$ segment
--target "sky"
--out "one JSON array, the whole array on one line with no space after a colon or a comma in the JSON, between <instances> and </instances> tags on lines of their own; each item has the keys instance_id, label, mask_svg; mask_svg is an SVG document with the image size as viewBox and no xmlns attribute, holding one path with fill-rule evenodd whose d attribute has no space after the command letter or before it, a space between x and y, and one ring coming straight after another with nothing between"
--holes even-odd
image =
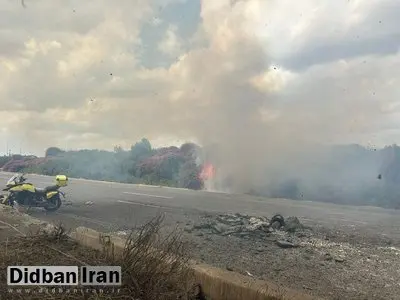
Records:
<instances>
[{"instance_id":1,"label":"sky","mask_svg":"<svg viewBox=\"0 0 400 300\"><path fill-rule=\"evenodd\" d=\"M358 143L375 147L399 142L400 138L400 1L396 0L201 0L88 0L84 1L72 0L0 0L0 152L11 151L42 155L47 147L54 146L69 149L91 148L112 149L117 145L127 148L143 137L149 138L155 146L192 140L204 145L217 145L213 158L226 165L236 160L239 155L258 158L264 156L277 163L293 156L294 151L305 152L315 143ZM248 158L239 167L245 177L259 161Z\"/></svg>"}]
</instances>

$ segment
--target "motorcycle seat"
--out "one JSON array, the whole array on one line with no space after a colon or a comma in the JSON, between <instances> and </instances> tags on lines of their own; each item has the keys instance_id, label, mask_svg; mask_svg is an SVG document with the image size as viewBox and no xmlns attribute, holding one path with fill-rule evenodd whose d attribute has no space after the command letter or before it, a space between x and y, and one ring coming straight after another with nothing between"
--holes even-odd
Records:
<instances>
[{"instance_id":1,"label":"motorcycle seat","mask_svg":"<svg viewBox=\"0 0 400 300\"><path fill-rule=\"evenodd\" d=\"M44 188L35 188L36 193L44 194L46 192Z\"/></svg>"},{"instance_id":2,"label":"motorcycle seat","mask_svg":"<svg viewBox=\"0 0 400 300\"><path fill-rule=\"evenodd\" d=\"M50 186L43 188L35 188L35 190L37 193L44 194L51 191L55 191L58 190L58 186L54 185L55 186Z\"/></svg>"}]
</instances>

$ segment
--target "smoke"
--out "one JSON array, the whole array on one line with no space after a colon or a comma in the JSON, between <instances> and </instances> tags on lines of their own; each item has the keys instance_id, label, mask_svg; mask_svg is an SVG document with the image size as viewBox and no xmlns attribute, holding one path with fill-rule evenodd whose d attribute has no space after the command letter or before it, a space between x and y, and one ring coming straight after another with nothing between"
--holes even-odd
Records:
<instances>
[{"instance_id":1,"label":"smoke","mask_svg":"<svg viewBox=\"0 0 400 300\"><path fill-rule=\"evenodd\" d=\"M228 4L223 8L222 1L218 1L218 5L205 2L202 14L205 32L210 42L208 48L193 52L184 60L186 80L195 83L198 92L196 97L186 97L187 103L198 103L192 107L186 105L187 113L197 117L182 125L205 146L206 157L217 169L214 185L219 185L221 189L228 187L235 192L245 192L267 186L272 187L292 178L302 178L305 186L311 190L313 185L333 183L333 175L341 174L332 170L336 163L347 164L339 161L335 154L327 150L324 145L343 141L372 128L380 118L380 104L374 99L353 80L352 76L358 72L369 71L362 63L362 59L354 61L350 64L336 63L322 67L316 66L303 73L301 77L296 74L287 74L278 67L272 67L268 52L268 44L261 38L247 29L254 28L253 20L258 17L249 13L249 8L261 1L238 1L228 9ZM347 181L359 180L364 183L361 173L376 179L377 169L376 162L367 163L362 171L357 165L357 171L353 171L335 183L339 185Z\"/></svg>"},{"instance_id":2,"label":"smoke","mask_svg":"<svg viewBox=\"0 0 400 300\"><path fill-rule=\"evenodd\" d=\"M314 66L300 73L289 72L278 66L273 66L269 54L268 44L261 37L251 33L247 28L254 28L257 16L240 12L249 12L249 7L258 1L239 1L228 9L221 8L223 1L219 1L219 7L203 7L203 19L205 32L210 42L208 48L193 52L184 60L186 80L195 83L198 97L185 96L187 103L198 103L194 107L186 106L186 114L197 117L182 125L204 145L206 161L216 166L216 175L206 182L207 188L242 193L253 192L273 196L283 196L310 199L351 199L360 196L366 188L378 185L376 177L381 167L381 157L369 150L356 147L333 147L337 144L350 143L367 144L378 127L385 123L386 116L381 107L393 100L392 94L384 99L375 95L381 92L385 74L377 75L377 70L393 63L399 65L398 57L391 55L384 65L379 66L379 58L371 55Z\"/></svg>"},{"instance_id":3,"label":"smoke","mask_svg":"<svg viewBox=\"0 0 400 300\"><path fill-rule=\"evenodd\" d=\"M305 69L291 71L273 63L271 45L287 37L275 35L275 40L267 39L262 33L271 17L274 1L259 0L236 1L222 0L203 0L201 4L201 24L195 37L189 42L191 49L176 47L183 52L170 67L147 69L138 65L139 55L131 56L125 52L131 45L122 44L129 38L130 42L139 37L138 23L143 19L136 6L124 1L125 8L114 6L104 22L81 36L74 35L70 42L57 44L50 49L52 63L42 63L48 59L47 52L38 52L31 66L39 69L24 69L24 78L13 78L14 89L5 96L12 96L16 90L32 95L24 107L34 106L38 113L26 115L12 126L29 133L25 139L31 139L31 144L59 143L62 148L67 134L70 148L90 147L107 148L121 143L125 147L144 136L152 139L173 134L182 139L196 139L203 147L205 153L201 160L211 162L216 168L215 187L235 192L262 191L273 193L285 182L298 186L301 178L302 193L318 194L317 186L328 185L353 191L376 178L380 163L368 154L362 159L355 159L353 164L326 146L338 143L366 143L378 127L389 126L383 106L390 110L396 84L388 84L388 78L396 78L400 70L399 55L389 55L384 58L366 54L344 60L334 60L330 63L315 64ZM59 57L64 57L64 69L55 63ZM56 103L46 95L60 95ZM52 84L42 87L48 76ZM138 14L133 21L130 15L133 10ZM45 72L44 66L53 67L52 72ZM75 55L66 56L67 49ZM43 97L48 101L40 105ZM26 88L19 88L22 81ZM96 101L87 103L93 97ZM63 76L60 80L60 67Z\"/></svg>"}]
</instances>

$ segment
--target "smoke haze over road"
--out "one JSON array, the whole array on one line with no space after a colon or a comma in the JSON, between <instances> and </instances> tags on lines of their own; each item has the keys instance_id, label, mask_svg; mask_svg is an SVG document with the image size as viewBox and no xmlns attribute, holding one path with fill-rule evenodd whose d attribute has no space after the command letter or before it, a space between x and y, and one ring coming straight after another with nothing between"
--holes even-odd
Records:
<instances>
[{"instance_id":1,"label":"smoke haze over road","mask_svg":"<svg viewBox=\"0 0 400 300\"><path fill-rule=\"evenodd\" d=\"M338 160L338 154L320 150L326 144L349 143L377 146L395 143L398 138L398 83L400 76L400 60L399 45L400 29L397 18L400 13L400 4L396 0L374 1L327 1L322 4L314 0L300 2L263 0L231 1L189 1L179 0L157 1L119 1L118 6L107 1L49 1L25 1L25 8L14 2L1 0L0 19L4 21L1 32L0 99L2 107L0 114L1 138L15 144L22 140L25 147L38 154L49 146L111 149L116 145L127 147L145 135L149 140L164 138L198 141L205 148L207 156L224 179L230 178L230 186L234 191L243 192L301 175L307 187L317 180L323 185L332 181L333 175L342 174L335 184L342 186L351 180L353 189L375 179L380 166L379 158L369 156L351 170L349 162ZM338 166L346 167L344 171L332 172Z\"/></svg>"}]
</instances>

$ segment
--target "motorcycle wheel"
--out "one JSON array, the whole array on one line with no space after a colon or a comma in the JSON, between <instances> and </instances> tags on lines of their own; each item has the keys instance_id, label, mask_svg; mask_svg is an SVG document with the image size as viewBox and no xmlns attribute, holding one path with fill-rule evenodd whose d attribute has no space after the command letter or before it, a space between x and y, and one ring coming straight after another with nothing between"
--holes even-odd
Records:
<instances>
[{"instance_id":1,"label":"motorcycle wheel","mask_svg":"<svg viewBox=\"0 0 400 300\"><path fill-rule=\"evenodd\" d=\"M14 207L16 203L18 205L16 198L14 195L10 195L7 199L7 203L6 201L7 205L8 205L12 207Z\"/></svg>"},{"instance_id":2,"label":"motorcycle wheel","mask_svg":"<svg viewBox=\"0 0 400 300\"><path fill-rule=\"evenodd\" d=\"M52 212L58 210L60 207L62 202L59 196L60 195L57 195L48 200L48 205L44 206L44 209L47 211Z\"/></svg>"}]
</instances>

